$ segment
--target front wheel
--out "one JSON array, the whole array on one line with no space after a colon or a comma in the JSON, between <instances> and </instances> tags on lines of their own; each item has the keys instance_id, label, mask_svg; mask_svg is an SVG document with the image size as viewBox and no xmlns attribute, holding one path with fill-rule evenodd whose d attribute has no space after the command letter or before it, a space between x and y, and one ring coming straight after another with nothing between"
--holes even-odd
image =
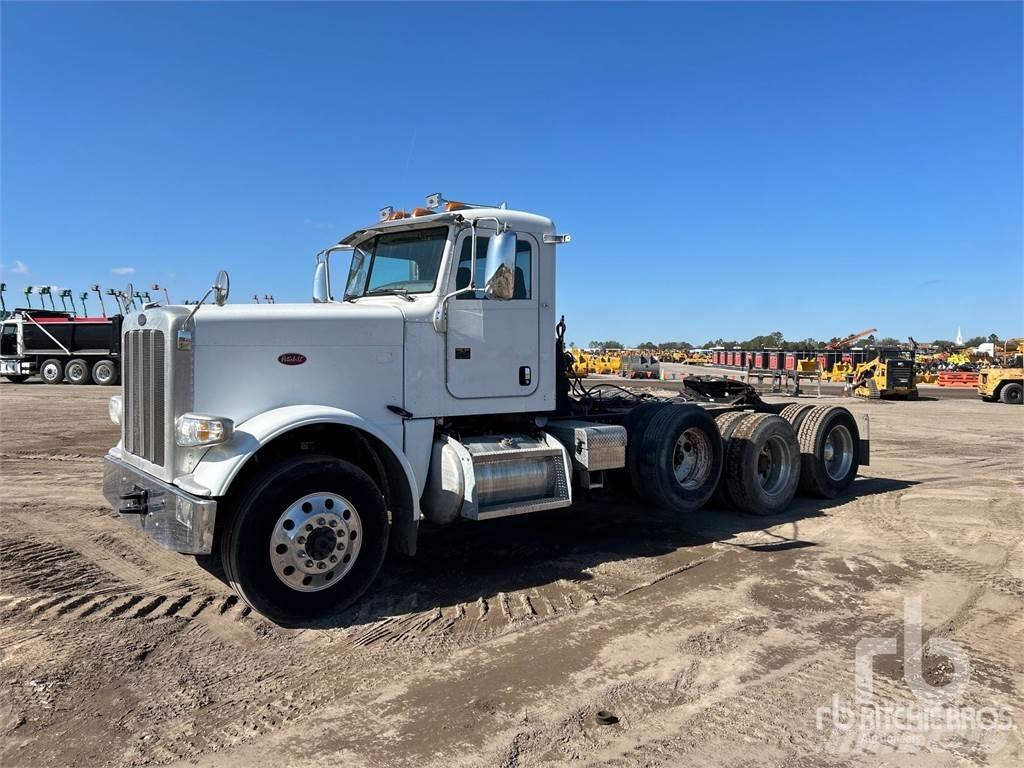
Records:
<instances>
[{"instance_id":1,"label":"front wheel","mask_svg":"<svg viewBox=\"0 0 1024 768\"><path fill-rule=\"evenodd\" d=\"M25 382L29 377L29 375L21 374L13 374L9 375L5 375L4 378L11 382L15 384L19 384Z\"/></svg>"},{"instance_id":2,"label":"front wheel","mask_svg":"<svg viewBox=\"0 0 1024 768\"><path fill-rule=\"evenodd\" d=\"M280 463L261 475L239 498L221 536L221 555L225 573L238 594L254 609L276 623L302 624L342 610L356 601L370 586L380 569L387 551L388 531L387 511L381 491L365 472L348 462L328 456L309 456Z\"/></svg>"},{"instance_id":3,"label":"front wheel","mask_svg":"<svg viewBox=\"0 0 1024 768\"><path fill-rule=\"evenodd\" d=\"M64 364L58 359L47 359L39 366L39 374L41 379L47 384L55 385L63 383L64 378Z\"/></svg>"}]
</instances>

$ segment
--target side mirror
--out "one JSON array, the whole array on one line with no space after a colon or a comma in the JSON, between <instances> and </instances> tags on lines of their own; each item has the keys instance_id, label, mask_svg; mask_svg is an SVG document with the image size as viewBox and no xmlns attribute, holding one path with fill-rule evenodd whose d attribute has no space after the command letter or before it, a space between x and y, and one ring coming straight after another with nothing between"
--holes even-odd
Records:
<instances>
[{"instance_id":1,"label":"side mirror","mask_svg":"<svg viewBox=\"0 0 1024 768\"><path fill-rule=\"evenodd\" d=\"M513 297L515 286L515 261L517 236L515 232L507 231L492 238L488 248L485 266L485 283L484 288L486 296L491 299L508 300Z\"/></svg>"},{"instance_id":2,"label":"side mirror","mask_svg":"<svg viewBox=\"0 0 1024 768\"><path fill-rule=\"evenodd\" d=\"M318 261L315 270L312 289L312 297L314 303L327 303L329 300L329 295L327 283L327 267L326 263L322 261Z\"/></svg>"},{"instance_id":3,"label":"side mirror","mask_svg":"<svg viewBox=\"0 0 1024 768\"><path fill-rule=\"evenodd\" d=\"M224 270L220 270L217 275L212 288L215 295L215 302L218 306L222 306L227 302L230 288L230 282L228 273Z\"/></svg>"}]
</instances>

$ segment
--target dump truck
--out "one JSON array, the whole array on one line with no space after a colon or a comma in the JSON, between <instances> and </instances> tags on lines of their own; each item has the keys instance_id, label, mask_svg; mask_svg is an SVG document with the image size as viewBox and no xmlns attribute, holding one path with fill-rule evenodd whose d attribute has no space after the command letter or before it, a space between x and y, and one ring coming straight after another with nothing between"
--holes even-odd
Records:
<instances>
[{"instance_id":1,"label":"dump truck","mask_svg":"<svg viewBox=\"0 0 1024 768\"><path fill-rule=\"evenodd\" d=\"M841 407L768 404L741 381L691 376L676 398L656 398L608 383L589 386L574 375L555 301L556 251L571 241L547 217L499 206L469 205L432 195L425 206L409 212L384 209L377 220L316 255L312 302L274 305L228 304L230 279L222 272L198 305L149 307L123 319L122 393L110 399L110 417L120 428L120 442L105 455L103 494L123 519L166 548L216 561L244 602L276 623L298 625L347 608L370 588L388 551L413 556L420 528L478 524L497 518L570 508L580 498L624 491L678 515L681 525L717 491L728 504L750 514L777 514L788 507L798 489L829 499L846 491L869 456L869 440L849 411ZM343 280L331 274L331 258L342 252L351 265Z\"/></svg>"},{"instance_id":2,"label":"dump truck","mask_svg":"<svg viewBox=\"0 0 1024 768\"><path fill-rule=\"evenodd\" d=\"M0 325L0 375L14 383L22 383L37 374L46 384L60 384L66 381L77 385L93 383L110 386L118 383L120 370L121 315L106 317L77 316L65 311L26 308L17 308Z\"/></svg>"}]
</instances>

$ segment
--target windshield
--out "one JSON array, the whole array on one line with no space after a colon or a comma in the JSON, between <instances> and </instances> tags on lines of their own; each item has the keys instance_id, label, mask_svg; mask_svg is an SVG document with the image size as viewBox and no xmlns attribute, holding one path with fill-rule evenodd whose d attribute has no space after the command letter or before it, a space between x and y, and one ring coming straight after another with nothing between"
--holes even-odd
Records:
<instances>
[{"instance_id":1,"label":"windshield","mask_svg":"<svg viewBox=\"0 0 1024 768\"><path fill-rule=\"evenodd\" d=\"M434 289L448 232L447 226L410 231L380 234L357 246L354 251L345 293L345 298L355 298L369 295L429 293Z\"/></svg>"}]
</instances>

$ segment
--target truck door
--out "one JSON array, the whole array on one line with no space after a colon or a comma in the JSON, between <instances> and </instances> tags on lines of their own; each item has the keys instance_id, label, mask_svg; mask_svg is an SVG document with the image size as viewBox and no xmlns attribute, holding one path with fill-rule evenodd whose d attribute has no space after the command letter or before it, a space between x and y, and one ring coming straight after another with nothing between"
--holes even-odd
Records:
<instances>
[{"instance_id":1,"label":"truck door","mask_svg":"<svg viewBox=\"0 0 1024 768\"><path fill-rule=\"evenodd\" d=\"M539 303L535 281L538 246L533 237L522 233L517 237L514 297L509 300L487 299L483 291L484 269L489 237L477 234L477 265L471 263L471 238L466 232L455 245L459 257L451 290L469 286L471 271L475 266L475 284L480 290L456 297L449 302L446 359L446 386L451 396L462 399L528 396L536 390L539 353Z\"/></svg>"}]
</instances>

